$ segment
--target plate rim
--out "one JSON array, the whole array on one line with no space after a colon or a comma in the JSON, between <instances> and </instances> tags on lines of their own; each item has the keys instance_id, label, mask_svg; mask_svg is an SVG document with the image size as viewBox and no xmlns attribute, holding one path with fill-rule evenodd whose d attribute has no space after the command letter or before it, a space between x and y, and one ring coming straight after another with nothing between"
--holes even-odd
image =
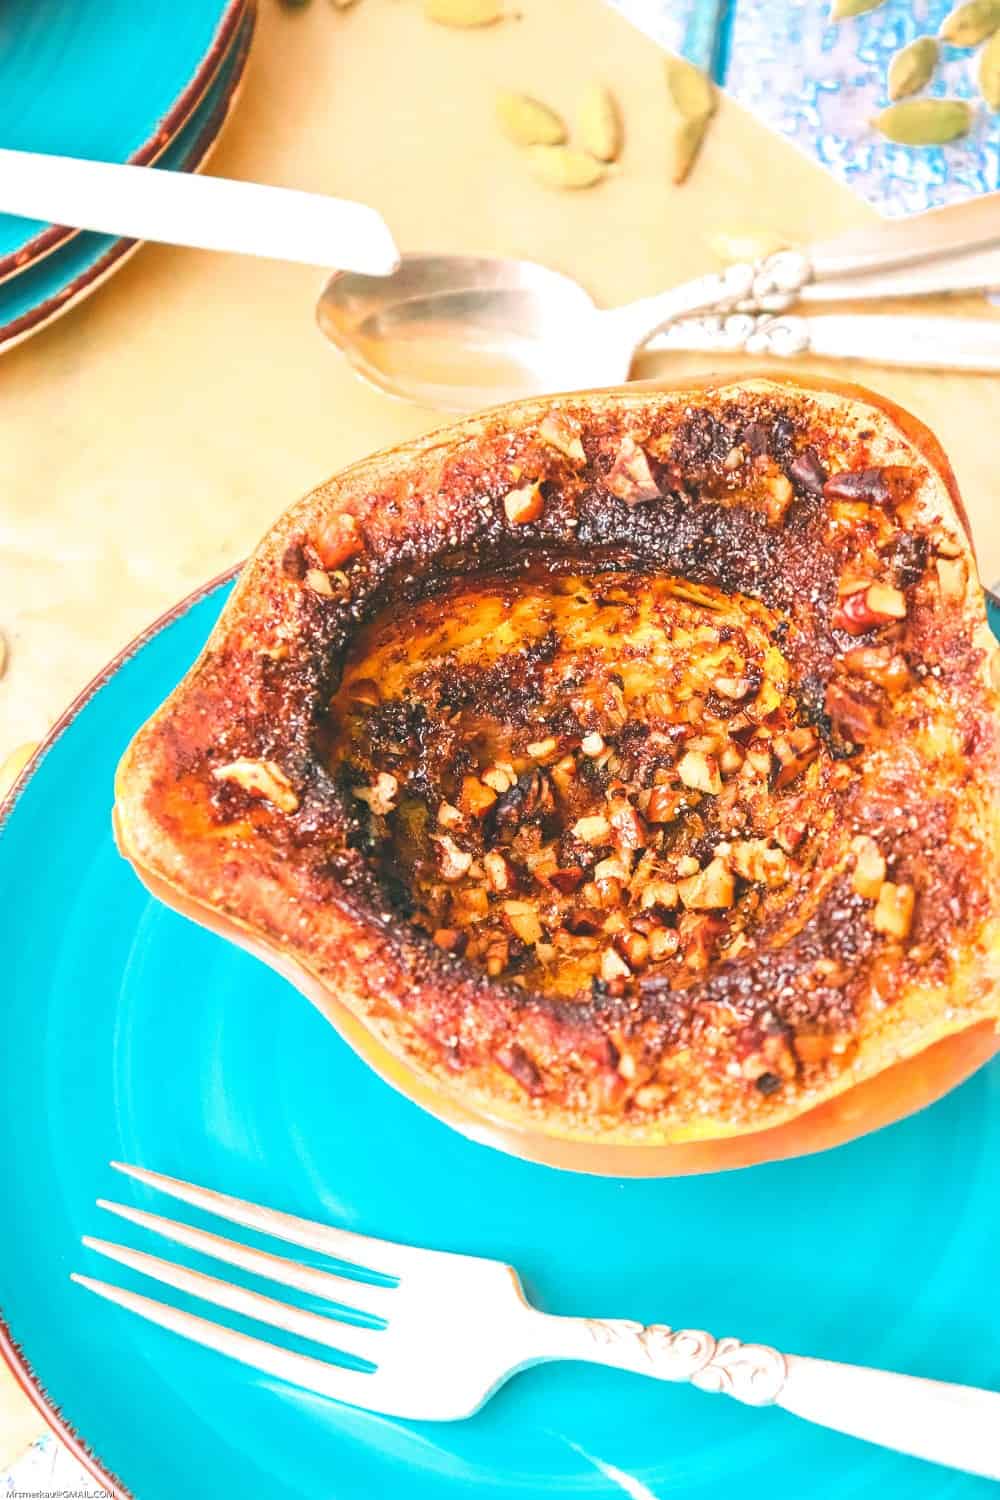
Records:
<instances>
[{"instance_id":1,"label":"plate rim","mask_svg":"<svg viewBox=\"0 0 1000 1500\"><path fill-rule=\"evenodd\" d=\"M124 162L128 165L149 165L156 161L197 108L207 92L224 60L226 51L237 32L247 0L227 0L211 42L188 81L156 124L153 132ZM29 268L64 243L82 232L79 228L51 224L15 249L0 256L0 283Z\"/></svg>"},{"instance_id":2,"label":"plate rim","mask_svg":"<svg viewBox=\"0 0 1000 1500\"><path fill-rule=\"evenodd\" d=\"M79 692L59 717L0 801L0 834L30 780L39 769L48 752L101 689L107 685L121 669L160 633L185 615L225 584L233 582L245 565L242 561L224 570L189 593L154 619L145 629L123 646ZM36 1376L27 1356L15 1339L0 1307L0 1356L22 1392L31 1402L50 1429L89 1474L116 1500L133 1500L132 1493L88 1446L85 1438L65 1418Z\"/></svg>"},{"instance_id":3,"label":"plate rim","mask_svg":"<svg viewBox=\"0 0 1000 1500\"><path fill-rule=\"evenodd\" d=\"M90 266L73 277L61 288L6 324L0 325L0 355L14 348L58 319L92 294L146 242L133 239L119 238ZM192 164L176 170L199 172L206 166L227 125L241 92L258 19L257 0L235 0L240 24L229 43L235 50L236 63L228 89L202 130L188 160ZM223 55L210 83L228 59ZM183 123L187 124L193 116L193 111ZM246 29L241 39L240 28ZM4 283L0 276L0 292ZM74 237L82 231L72 231Z\"/></svg>"}]
</instances>

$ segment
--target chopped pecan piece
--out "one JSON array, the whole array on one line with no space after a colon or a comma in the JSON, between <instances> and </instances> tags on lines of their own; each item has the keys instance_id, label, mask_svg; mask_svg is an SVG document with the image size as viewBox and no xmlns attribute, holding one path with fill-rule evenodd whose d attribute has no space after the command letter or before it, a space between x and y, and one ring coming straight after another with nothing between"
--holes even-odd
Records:
<instances>
[{"instance_id":1,"label":"chopped pecan piece","mask_svg":"<svg viewBox=\"0 0 1000 1500\"><path fill-rule=\"evenodd\" d=\"M610 819L614 840L621 850L635 850L645 848L648 841L647 832L643 819L628 801L614 807Z\"/></svg>"},{"instance_id":2,"label":"chopped pecan piece","mask_svg":"<svg viewBox=\"0 0 1000 1500\"><path fill-rule=\"evenodd\" d=\"M843 597L831 617L831 625L855 635L877 627L905 618L907 612L905 596L895 587L879 583L871 583L866 588L857 590Z\"/></svg>"},{"instance_id":3,"label":"chopped pecan piece","mask_svg":"<svg viewBox=\"0 0 1000 1500\"><path fill-rule=\"evenodd\" d=\"M581 896L588 905L599 907L604 910L611 910L619 905L622 899L624 887L621 879L615 876L606 876L598 880L588 882L581 888Z\"/></svg>"},{"instance_id":4,"label":"chopped pecan piece","mask_svg":"<svg viewBox=\"0 0 1000 1500\"><path fill-rule=\"evenodd\" d=\"M304 582L312 591L326 597L334 597L334 589L327 572L321 569L311 568L306 571Z\"/></svg>"},{"instance_id":5,"label":"chopped pecan piece","mask_svg":"<svg viewBox=\"0 0 1000 1500\"><path fill-rule=\"evenodd\" d=\"M893 698L912 682L911 673L904 657L887 646L854 647L841 658L842 665L851 675L860 676L882 688Z\"/></svg>"},{"instance_id":6,"label":"chopped pecan piece","mask_svg":"<svg viewBox=\"0 0 1000 1500\"><path fill-rule=\"evenodd\" d=\"M683 793L664 785L652 787L645 809L646 821L656 824L668 823L675 819L683 802Z\"/></svg>"},{"instance_id":7,"label":"chopped pecan piece","mask_svg":"<svg viewBox=\"0 0 1000 1500\"><path fill-rule=\"evenodd\" d=\"M570 894L579 888L584 878L584 871L581 866L557 867L549 876L549 883L563 894Z\"/></svg>"},{"instance_id":8,"label":"chopped pecan piece","mask_svg":"<svg viewBox=\"0 0 1000 1500\"><path fill-rule=\"evenodd\" d=\"M354 516L343 512L330 517L316 536L312 538L312 545L323 567L330 570L340 568L344 563L363 549L364 541Z\"/></svg>"},{"instance_id":9,"label":"chopped pecan piece","mask_svg":"<svg viewBox=\"0 0 1000 1500\"><path fill-rule=\"evenodd\" d=\"M621 935L616 941L616 946L633 972L645 967L649 957L649 943L647 937L636 931L630 931Z\"/></svg>"},{"instance_id":10,"label":"chopped pecan piece","mask_svg":"<svg viewBox=\"0 0 1000 1500\"><path fill-rule=\"evenodd\" d=\"M789 475L802 489L811 494L821 494L828 477L827 472L819 460L814 449L810 447L798 453L789 466Z\"/></svg>"},{"instance_id":11,"label":"chopped pecan piece","mask_svg":"<svg viewBox=\"0 0 1000 1500\"><path fill-rule=\"evenodd\" d=\"M514 525L520 525L532 523L540 519L544 510L544 503L540 483L536 482L507 492L503 502L505 513L509 522Z\"/></svg>"},{"instance_id":12,"label":"chopped pecan piece","mask_svg":"<svg viewBox=\"0 0 1000 1500\"><path fill-rule=\"evenodd\" d=\"M683 784L689 788L711 794L718 794L722 788L721 778L717 761L700 750L686 751L678 763L677 772Z\"/></svg>"},{"instance_id":13,"label":"chopped pecan piece","mask_svg":"<svg viewBox=\"0 0 1000 1500\"><path fill-rule=\"evenodd\" d=\"M517 900L506 900L501 904L505 919L516 937L528 946L533 946L542 940L542 928L536 909L531 903Z\"/></svg>"},{"instance_id":14,"label":"chopped pecan piece","mask_svg":"<svg viewBox=\"0 0 1000 1500\"><path fill-rule=\"evenodd\" d=\"M399 787L398 778L390 773L379 772L371 786L354 788L353 794L357 799L366 803L375 815L384 816L395 808Z\"/></svg>"},{"instance_id":15,"label":"chopped pecan piece","mask_svg":"<svg viewBox=\"0 0 1000 1500\"><path fill-rule=\"evenodd\" d=\"M598 845L605 844L610 841L611 833L611 822L601 814L579 818L570 831L577 838L589 845Z\"/></svg>"},{"instance_id":16,"label":"chopped pecan piece","mask_svg":"<svg viewBox=\"0 0 1000 1500\"><path fill-rule=\"evenodd\" d=\"M719 934L718 919L707 912L689 910L682 916L679 931L681 949L685 966L696 972L704 972L712 961Z\"/></svg>"},{"instance_id":17,"label":"chopped pecan piece","mask_svg":"<svg viewBox=\"0 0 1000 1500\"><path fill-rule=\"evenodd\" d=\"M855 853L855 865L852 875L852 885L857 894L866 899L878 900L885 880L886 872L886 861L874 839L866 835L860 835L852 841L852 847Z\"/></svg>"},{"instance_id":18,"label":"chopped pecan piece","mask_svg":"<svg viewBox=\"0 0 1000 1500\"><path fill-rule=\"evenodd\" d=\"M964 598L968 579L966 564L963 558L946 558L938 557L935 562L939 588L942 598L949 601L959 601Z\"/></svg>"},{"instance_id":19,"label":"chopped pecan piece","mask_svg":"<svg viewBox=\"0 0 1000 1500\"><path fill-rule=\"evenodd\" d=\"M793 854L805 837L809 827L804 820L791 812L779 822L774 832L775 840L786 853Z\"/></svg>"},{"instance_id":20,"label":"chopped pecan piece","mask_svg":"<svg viewBox=\"0 0 1000 1500\"><path fill-rule=\"evenodd\" d=\"M269 801L283 813L290 814L298 808L299 800L288 778L276 762L269 760L238 759L228 764L216 767L212 771L212 775L216 780L234 783L253 796L261 797Z\"/></svg>"},{"instance_id":21,"label":"chopped pecan piece","mask_svg":"<svg viewBox=\"0 0 1000 1500\"><path fill-rule=\"evenodd\" d=\"M746 774L766 778L770 777L773 764L773 759L770 747L765 743L754 742L746 752L743 769Z\"/></svg>"},{"instance_id":22,"label":"chopped pecan piece","mask_svg":"<svg viewBox=\"0 0 1000 1500\"><path fill-rule=\"evenodd\" d=\"M646 455L631 435L626 435L622 440L612 467L606 479L606 484L611 493L631 507L658 498L661 492L653 478Z\"/></svg>"},{"instance_id":23,"label":"chopped pecan piece","mask_svg":"<svg viewBox=\"0 0 1000 1500\"><path fill-rule=\"evenodd\" d=\"M719 757L719 764L721 772L731 775L740 770L744 762L745 756L738 744L731 742L725 746Z\"/></svg>"},{"instance_id":24,"label":"chopped pecan piece","mask_svg":"<svg viewBox=\"0 0 1000 1500\"><path fill-rule=\"evenodd\" d=\"M478 818L484 816L497 800L497 792L477 777L468 775L463 777L459 801L460 810L468 816ZM507 784L505 778L505 790Z\"/></svg>"},{"instance_id":25,"label":"chopped pecan piece","mask_svg":"<svg viewBox=\"0 0 1000 1500\"><path fill-rule=\"evenodd\" d=\"M908 936L911 926L915 900L914 886L907 884L901 884L885 881L881 887L872 919L875 929L887 936L902 940Z\"/></svg>"},{"instance_id":26,"label":"chopped pecan piece","mask_svg":"<svg viewBox=\"0 0 1000 1500\"><path fill-rule=\"evenodd\" d=\"M675 955L679 949L680 941L678 932L672 928L657 927L648 934L649 952L649 959L655 962L659 962Z\"/></svg>"},{"instance_id":27,"label":"chopped pecan piece","mask_svg":"<svg viewBox=\"0 0 1000 1500\"><path fill-rule=\"evenodd\" d=\"M456 928L438 928L433 934L433 941L438 947L447 952L461 955L465 950L468 940L468 934Z\"/></svg>"},{"instance_id":28,"label":"chopped pecan piece","mask_svg":"<svg viewBox=\"0 0 1000 1500\"><path fill-rule=\"evenodd\" d=\"M855 744L869 744L875 740L879 732L880 720L878 708L858 691L853 691L834 677L827 685L824 702L824 707L833 727L845 739Z\"/></svg>"},{"instance_id":29,"label":"chopped pecan piece","mask_svg":"<svg viewBox=\"0 0 1000 1500\"><path fill-rule=\"evenodd\" d=\"M829 477L824 483L823 492L827 499L853 500L882 505L889 497L890 492L884 470L875 466L865 469L840 472Z\"/></svg>"},{"instance_id":30,"label":"chopped pecan piece","mask_svg":"<svg viewBox=\"0 0 1000 1500\"><path fill-rule=\"evenodd\" d=\"M711 685L714 691L724 697L733 701L739 701L747 696L754 684L749 678L721 675L713 678Z\"/></svg>"},{"instance_id":31,"label":"chopped pecan piece","mask_svg":"<svg viewBox=\"0 0 1000 1500\"><path fill-rule=\"evenodd\" d=\"M563 925L571 933L575 935L588 936L594 935L600 931L603 923L603 918L596 909L573 908L563 916Z\"/></svg>"},{"instance_id":32,"label":"chopped pecan piece","mask_svg":"<svg viewBox=\"0 0 1000 1500\"><path fill-rule=\"evenodd\" d=\"M466 820L460 809L447 802L443 801L437 809L436 820L439 826L449 830L459 830L465 826Z\"/></svg>"},{"instance_id":33,"label":"chopped pecan piece","mask_svg":"<svg viewBox=\"0 0 1000 1500\"><path fill-rule=\"evenodd\" d=\"M480 885L470 885L456 891L452 898L452 908L455 918L465 923L481 921L488 917L490 909L487 891Z\"/></svg>"},{"instance_id":34,"label":"chopped pecan piece","mask_svg":"<svg viewBox=\"0 0 1000 1500\"><path fill-rule=\"evenodd\" d=\"M508 940L504 937L498 937L489 942L485 950L485 958L486 970L489 977L498 977L506 968L509 962L510 953Z\"/></svg>"},{"instance_id":35,"label":"chopped pecan piece","mask_svg":"<svg viewBox=\"0 0 1000 1500\"><path fill-rule=\"evenodd\" d=\"M541 441L561 452L575 464L580 465L587 461L581 438L579 424L564 414L560 413L550 413L543 420L538 429L538 435Z\"/></svg>"},{"instance_id":36,"label":"chopped pecan piece","mask_svg":"<svg viewBox=\"0 0 1000 1500\"><path fill-rule=\"evenodd\" d=\"M687 908L695 911L728 908L733 904L735 892L733 874L723 859L714 858L707 866L696 874L678 882L678 891L682 904Z\"/></svg>"},{"instance_id":37,"label":"chopped pecan piece","mask_svg":"<svg viewBox=\"0 0 1000 1500\"><path fill-rule=\"evenodd\" d=\"M550 775L555 788L561 797L566 798L570 795L577 773L577 765L575 759L571 754L563 757L551 767Z\"/></svg>"},{"instance_id":38,"label":"chopped pecan piece","mask_svg":"<svg viewBox=\"0 0 1000 1500\"><path fill-rule=\"evenodd\" d=\"M677 883L661 879L651 879L642 889L640 897L640 905L644 910L656 907L668 909L676 907L679 899Z\"/></svg>"},{"instance_id":39,"label":"chopped pecan piece","mask_svg":"<svg viewBox=\"0 0 1000 1500\"><path fill-rule=\"evenodd\" d=\"M514 883L513 871L511 865L504 855L497 851L489 851L483 857L483 865L487 881L491 890L497 893L502 893L511 889Z\"/></svg>"},{"instance_id":40,"label":"chopped pecan piece","mask_svg":"<svg viewBox=\"0 0 1000 1500\"><path fill-rule=\"evenodd\" d=\"M764 839L734 841L730 847L728 858L736 872L748 880L772 887L777 887L787 882L789 873L787 856L781 849L773 847Z\"/></svg>"},{"instance_id":41,"label":"chopped pecan piece","mask_svg":"<svg viewBox=\"0 0 1000 1500\"><path fill-rule=\"evenodd\" d=\"M552 737L546 737L545 739L528 743L526 747L527 754L534 760L541 761L548 759L558 751L558 741Z\"/></svg>"},{"instance_id":42,"label":"chopped pecan piece","mask_svg":"<svg viewBox=\"0 0 1000 1500\"><path fill-rule=\"evenodd\" d=\"M903 593L893 586L880 583L872 583L867 590L865 596L865 603L872 614L889 620L905 618L907 613L906 599Z\"/></svg>"},{"instance_id":43,"label":"chopped pecan piece","mask_svg":"<svg viewBox=\"0 0 1000 1500\"><path fill-rule=\"evenodd\" d=\"M794 496L793 484L784 473L765 476L764 485L767 496L764 509L771 525L778 525L782 522Z\"/></svg>"},{"instance_id":44,"label":"chopped pecan piece","mask_svg":"<svg viewBox=\"0 0 1000 1500\"><path fill-rule=\"evenodd\" d=\"M814 731L807 727L790 730L786 735L778 736L772 743L773 752L779 763L779 769L774 782L775 789L779 790L788 785L815 759L819 749L819 744Z\"/></svg>"},{"instance_id":45,"label":"chopped pecan piece","mask_svg":"<svg viewBox=\"0 0 1000 1500\"><path fill-rule=\"evenodd\" d=\"M472 863L472 853L460 848L448 834L430 836L438 846L439 856L439 871L441 878L450 883L457 881L467 874Z\"/></svg>"},{"instance_id":46,"label":"chopped pecan piece","mask_svg":"<svg viewBox=\"0 0 1000 1500\"><path fill-rule=\"evenodd\" d=\"M612 946L604 951L601 957L601 977L605 982L609 982L630 977L632 972L629 966Z\"/></svg>"}]
</instances>

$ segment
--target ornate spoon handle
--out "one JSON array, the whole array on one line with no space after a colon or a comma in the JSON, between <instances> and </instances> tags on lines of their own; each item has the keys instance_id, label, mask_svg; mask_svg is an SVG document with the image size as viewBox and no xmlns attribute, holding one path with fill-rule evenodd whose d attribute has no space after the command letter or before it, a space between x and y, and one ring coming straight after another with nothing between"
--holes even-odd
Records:
<instances>
[{"instance_id":1,"label":"ornate spoon handle","mask_svg":"<svg viewBox=\"0 0 1000 1500\"><path fill-rule=\"evenodd\" d=\"M715 1337L704 1331L617 1320L542 1317L549 1330L546 1357L580 1359L606 1364L667 1381L683 1381L710 1393L723 1393L751 1406L776 1405L819 1425L908 1454L995 1479L1000 1479L1000 1393L784 1353L765 1345Z\"/></svg>"}]
</instances>

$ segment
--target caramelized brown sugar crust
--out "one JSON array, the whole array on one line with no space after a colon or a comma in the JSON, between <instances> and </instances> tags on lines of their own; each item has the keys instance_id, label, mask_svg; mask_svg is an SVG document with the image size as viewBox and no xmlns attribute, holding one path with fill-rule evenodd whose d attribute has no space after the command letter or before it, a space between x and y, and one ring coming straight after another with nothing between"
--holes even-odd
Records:
<instances>
[{"instance_id":1,"label":"caramelized brown sugar crust","mask_svg":"<svg viewBox=\"0 0 1000 1500\"><path fill-rule=\"evenodd\" d=\"M264 953L331 1014L349 1013L352 1039L369 1032L422 1099L546 1135L614 1144L656 1145L771 1132L949 1038L995 1020L1000 1009L1000 674L950 469L928 432L869 392L764 380L565 396L502 408L355 466L286 512L252 558L200 660L132 744L119 770L116 820L123 852L166 899ZM926 1101L901 1089L894 1115Z\"/></svg>"}]
</instances>

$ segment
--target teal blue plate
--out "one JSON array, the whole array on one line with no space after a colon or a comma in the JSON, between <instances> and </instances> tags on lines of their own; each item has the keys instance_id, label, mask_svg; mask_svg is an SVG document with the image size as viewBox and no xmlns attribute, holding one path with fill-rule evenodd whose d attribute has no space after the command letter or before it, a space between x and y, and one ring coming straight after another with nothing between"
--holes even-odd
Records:
<instances>
[{"instance_id":1,"label":"teal blue plate","mask_svg":"<svg viewBox=\"0 0 1000 1500\"><path fill-rule=\"evenodd\" d=\"M90 232L80 233L0 285L0 350L12 346L60 315L99 287L137 247L136 242ZM194 171L202 165L219 135L235 101L246 63L255 23L255 0L240 0L238 24L208 90L157 160L155 169Z\"/></svg>"},{"instance_id":2,"label":"teal blue plate","mask_svg":"<svg viewBox=\"0 0 1000 1500\"><path fill-rule=\"evenodd\" d=\"M71 1269L107 1277L108 1264L80 1245L81 1234L108 1235L156 1251L146 1232L100 1212L97 1196L162 1206L107 1165L116 1157L371 1234L510 1260L541 1307L566 1314L617 1315L735 1334L795 1351L987 1386L1000 1386L1000 1193L1000 1065L989 1066L929 1111L823 1156L722 1175L658 1181L594 1179L526 1164L463 1139L388 1088L356 1058L316 1011L269 969L153 901L114 850L109 821L114 767L132 732L172 687L200 648L229 590L223 581L166 617L72 709L8 803L0 835L0 911L5 939L0 1017L0 1152L7 1165L0 1281L7 1357L48 1416L95 1468L143 1500L213 1497L273 1500L551 1500L554 1495L633 1500L825 1500L954 1500L995 1495L992 1485L829 1434L786 1415L582 1364L538 1367L512 1381L472 1420L447 1426L379 1418L288 1387L152 1327L70 1283ZM141 1290L141 1279L116 1265L113 1276Z\"/></svg>"},{"instance_id":3,"label":"teal blue plate","mask_svg":"<svg viewBox=\"0 0 1000 1500\"><path fill-rule=\"evenodd\" d=\"M0 141L8 148L142 164L154 161L204 96L239 25L243 8L242 0L146 0L139 6L132 0L6 0L0 11ZM0 213L0 279L19 270L25 262L45 254L74 231Z\"/></svg>"}]
</instances>

